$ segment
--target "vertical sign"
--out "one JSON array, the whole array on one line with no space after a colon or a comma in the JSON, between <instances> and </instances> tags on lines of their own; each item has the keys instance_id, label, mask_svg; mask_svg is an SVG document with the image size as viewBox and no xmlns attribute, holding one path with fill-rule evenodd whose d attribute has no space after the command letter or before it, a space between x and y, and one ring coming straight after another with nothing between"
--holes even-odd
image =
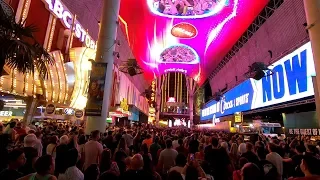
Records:
<instances>
[{"instance_id":1,"label":"vertical sign","mask_svg":"<svg viewBox=\"0 0 320 180\"><path fill-rule=\"evenodd\" d=\"M90 77L90 81L88 93L88 99L87 104L85 110L85 115L88 116L101 116L103 101L104 90L105 82L105 73L107 69L107 64L105 63L99 63L93 62L92 64L92 68Z\"/></svg>"},{"instance_id":2,"label":"vertical sign","mask_svg":"<svg viewBox=\"0 0 320 180\"><path fill-rule=\"evenodd\" d=\"M155 120L155 112L156 114L155 105L155 98L156 86L156 82L154 79L151 84L151 94L149 102L150 107L149 108L149 113L148 122L151 123Z\"/></svg>"}]
</instances>

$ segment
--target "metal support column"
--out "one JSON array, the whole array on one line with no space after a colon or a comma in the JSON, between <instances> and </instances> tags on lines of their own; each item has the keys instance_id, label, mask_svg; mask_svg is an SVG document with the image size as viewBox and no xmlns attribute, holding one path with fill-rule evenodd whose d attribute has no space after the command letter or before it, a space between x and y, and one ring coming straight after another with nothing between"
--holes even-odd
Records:
<instances>
[{"instance_id":1,"label":"metal support column","mask_svg":"<svg viewBox=\"0 0 320 180\"><path fill-rule=\"evenodd\" d=\"M111 94L112 86L114 55L113 56L115 42L117 33L118 22L118 18L120 7L120 0L103 0L102 14L100 23L102 24L100 29L97 47L96 57L95 61L98 62L107 63L107 69L106 73L104 90L102 110L101 116L93 117L88 117L86 125L86 134L88 134L94 130L100 130L101 132L105 132L106 126L106 119L108 116L110 103L111 97L110 99Z\"/></svg>"},{"instance_id":2,"label":"metal support column","mask_svg":"<svg viewBox=\"0 0 320 180\"><path fill-rule=\"evenodd\" d=\"M315 96L319 96L320 84L320 9L320 1L318 0L304 0L304 6L306 15L307 23L307 28L311 42L314 60L316 73L316 83L314 83L314 85L318 86L314 88L316 92L315 91ZM316 101L317 111L318 124L320 125L320 114L319 109L320 111L320 106L319 101ZM320 97L316 97L317 100Z\"/></svg>"}]
</instances>

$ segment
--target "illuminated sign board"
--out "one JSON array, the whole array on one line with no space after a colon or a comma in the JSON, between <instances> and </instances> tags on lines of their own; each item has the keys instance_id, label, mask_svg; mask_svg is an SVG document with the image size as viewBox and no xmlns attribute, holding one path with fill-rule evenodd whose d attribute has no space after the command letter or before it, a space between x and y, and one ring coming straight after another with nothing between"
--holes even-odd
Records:
<instances>
[{"instance_id":1,"label":"illuminated sign board","mask_svg":"<svg viewBox=\"0 0 320 180\"><path fill-rule=\"evenodd\" d=\"M51 11L58 19L60 19L63 24L66 28L71 29L73 21L74 16L63 3L59 0L42 0L46 5L47 9ZM96 49L96 43L90 36L87 32L77 20L74 25L74 32L76 37L82 42L84 42L86 46L92 48L92 49Z\"/></svg>"},{"instance_id":2,"label":"illuminated sign board","mask_svg":"<svg viewBox=\"0 0 320 180\"><path fill-rule=\"evenodd\" d=\"M106 122L108 123L112 123L112 118L110 117L111 118L106 118Z\"/></svg>"},{"instance_id":3,"label":"illuminated sign board","mask_svg":"<svg viewBox=\"0 0 320 180\"><path fill-rule=\"evenodd\" d=\"M313 57L311 43L309 42L281 59L269 67L272 70L273 74L265 77L260 80L249 79L224 94L219 102L215 101L211 101L205 105L205 108L201 110L201 120L208 120L214 117L219 117L233 114L237 112L248 111L248 110L260 108L285 102L295 100L314 95L314 91L312 78L315 74L315 70Z\"/></svg>"},{"instance_id":4,"label":"illuminated sign board","mask_svg":"<svg viewBox=\"0 0 320 180\"><path fill-rule=\"evenodd\" d=\"M3 117L7 117L12 116L12 111L0 111L0 116Z\"/></svg>"},{"instance_id":5,"label":"illuminated sign board","mask_svg":"<svg viewBox=\"0 0 320 180\"><path fill-rule=\"evenodd\" d=\"M170 69L165 69L164 71L165 73L172 72L180 72L186 74L187 72L188 71L183 69L177 68L168 68Z\"/></svg>"},{"instance_id":6,"label":"illuminated sign board","mask_svg":"<svg viewBox=\"0 0 320 180\"><path fill-rule=\"evenodd\" d=\"M181 38L193 38L197 36L198 32L196 28L196 26L195 28L192 24L186 23L181 23L174 25L171 31L171 34L176 37Z\"/></svg>"},{"instance_id":7,"label":"illuminated sign board","mask_svg":"<svg viewBox=\"0 0 320 180\"><path fill-rule=\"evenodd\" d=\"M151 96L149 102L150 108L149 106L149 111L148 122L151 123L155 120L156 112L156 110L154 106L155 102L156 84L156 80L154 79L151 83Z\"/></svg>"},{"instance_id":8,"label":"illuminated sign board","mask_svg":"<svg viewBox=\"0 0 320 180\"><path fill-rule=\"evenodd\" d=\"M69 108L65 108L64 111L65 114L68 115L73 115L75 111L73 110L75 109Z\"/></svg>"},{"instance_id":9,"label":"illuminated sign board","mask_svg":"<svg viewBox=\"0 0 320 180\"><path fill-rule=\"evenodd\" d=\"M78 118L82 118L84 115L84 111L82 110L76 110L74 113L75 117Z\"/></svg>"},{"instance_id":10,"label":"illuminated sign board","mask_svg":"<svg viewBox=\"0 0 320 180\"><path fill-rule=\"evenodd\" d=\"M120 27L125 33L133 53L140 65L144 70L144 77L151 82L155 75L158 76L168 72L182 72L196 80L201 85L212 71L213 66L216 66L218 62L237 41L269 1L267 0L168 0L121 0L120 17ZM132 13L132 10L139 10L139 13Z\"/></svg>"},{"instance_id":11,"label":"illuminated sign board","mask_svg":"<svg viewBox=\"0 0 320 180\"><path fill-rule=\"evenodd\" d=\"M150 97L151 102L150 103L151 107L153 107L153 102L155 102L155 97L156 87L156 83L154 79L151 84L151 92L152 90L151 95L151 99Z\"/></svg>"},{"instance_id":12,"label":"illuminated sign board","mask_svg":"<svg viewBox=\"0 0 320 180\"><path fill-rule=\"evenodd\" d=\"M46 114L50 115L54 114L56 108L54 104L48 104L46 107L45 112L46 110Z\"/></svg>"}]
</instances>

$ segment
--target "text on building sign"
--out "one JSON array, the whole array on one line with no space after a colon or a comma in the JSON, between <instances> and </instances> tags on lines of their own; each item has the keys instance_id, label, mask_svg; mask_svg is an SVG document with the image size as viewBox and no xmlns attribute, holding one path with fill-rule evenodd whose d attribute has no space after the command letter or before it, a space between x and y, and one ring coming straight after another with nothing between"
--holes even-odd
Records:
<instances>
[{"instance_id":1,"label":"text on building sign","mask_svg":"<svg viewBox=\"0 0 320 180\"><path fill-rule=\"evenodd\" d=\"M50 11L54 13L54 14L59 20L60 18L62 22L66 28L71 29L74 16L62 3L60 0L43 0L46 4L46 6ZM80 41L85 43L86 46L92 48L92 49L96 49L96 43L90 36L87 32L81 25L77 20L73 28L75 35Z\"/></svg>"}]
</instances>

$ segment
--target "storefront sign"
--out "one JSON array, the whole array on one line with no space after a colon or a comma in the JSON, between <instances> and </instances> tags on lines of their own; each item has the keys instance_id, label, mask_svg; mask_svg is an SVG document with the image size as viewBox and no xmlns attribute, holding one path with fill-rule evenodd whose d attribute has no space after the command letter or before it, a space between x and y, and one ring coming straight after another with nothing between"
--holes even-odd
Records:
<instances>
[{"instance_id":1,"label":"storefront sign","mask_svg":"<svg viewBox=\"0 0 320 180\"><path fill-rule=\"evenodd\" d=\"M211 101L205 105L205 108L201 110L201 120L207 120L212 119L213 116L218 117L229 115L237 112L241 112L259 108L277 104L289 101L296 100L314 95L314 91L313 87L312 78L315 74L314 61L310 42L309 42L288 55L284 57L269 67L272 71L272 75L267 76L258 81L253 79L249 79L224 94L219 102L215 101Z\"/></svg>"},{"instance_id":2,"label":"storefront sign","mask_svg":"<svg viewBox=\"0 0 320 180\"><path fill-rule=\"evenodd\" d=\"M106 118L106 122L108 123L112 123L112 118L110 117L111 118Z\"/></svg>"},{"instance_id":3,"label":"storefront sign","mask_svg":"<svg viewBox=\"0 0 320 180\"><path fill-rule=\"evenodd\" d=\"M71 29L74 16L63 3L59 0L42 0L46 5L47 9L49 9L57 18L61 20L63 24L66 28ZM78 21L76 21L74 27L75 36L82 42L84 42L86 46L92 48L92 49L96 49L96 43L90 36L87 32L86 29L84 29Z\"/></svg>"},{"instance_id":4,"label":"storefront sign","mask_svg":"<svg viewBox=\"0 0 320 180\"><path fill-rule=\"evenodd\" d=\"M0 111L0 116L3 117L7 117L12 116L13 112L12 114L12 111Z\"/></svg>"},{"instance_id":5,"label":"storefront sign","mask_svg":"<svg viewBox=\"0 0 320 180\"><path fill-rule=\"evenodd\" d=\"M120 102L120 107L122 110L123 111L129 111L129 108L128 103L126 98L122 98L124 99Z\"/></svg>"},{"instance_id":6,"label":"storefront sign","mask_svg":"<svg viewBox=\"0 0 320 180\"><path fill-rule=\"evenodd\" d=\"M76 110L74 114L76 118L82 118L84 114L85 113L81 110L77 110L77 112Z\"/></svg>"},{"instance_id":7,"label":"storefront sign","mask_svg":"<svg viewBox=\"0 0 320 180\"><path fill-rule=\"evenodd\" d=\"M54 114L55 110L55 105L53 104L48 104L46 107L46 114L50 115Z\"/></svg>"},{"instance_id":8,"label":"storefront sign","mask_svg":"<svg viewBox=\"0 0 320 180\"><path fill-rule=\"evenodd\" d=\"M320 135L320 129L288 129L288 133L291 135L305 135L316 136Z\"/></svg>"},{"instance_id":9,"label":"storefront sign","mask_svg":"<svg viewBox=\"0 0 320 180\"><path fill-rule=\"evenodd\" d=\"M65 108L64 111L65 114L68 115L73 115L74 111L72 108Z\"/></svg>"},{"instance_id":10,"label":"storefront sign","mask_svg":"<svg viewBox=\"0 0 320 180\"><path fill-rule=\"evenodd\" d=\"M98 63L94 62L93 64L92 62L92 68L90 77L90 81L88 93L88 99L87 104L85 110L85 115L88 116L101 116L102 109L103 103L104 90L105 82L105 77L107 68L107 64L105 63Z\"/></svg>"},{"instance_id":11,"label":"storefront sign","mask_svg":"<svg viewBox=\"0 0 320 180\"><path fill-rule=\"evenodd\" d=\"M240 113L236 113L234 116L235 120L235 123L241 123L242 121L242 115Z\"/></svg>"}]
</instances>

